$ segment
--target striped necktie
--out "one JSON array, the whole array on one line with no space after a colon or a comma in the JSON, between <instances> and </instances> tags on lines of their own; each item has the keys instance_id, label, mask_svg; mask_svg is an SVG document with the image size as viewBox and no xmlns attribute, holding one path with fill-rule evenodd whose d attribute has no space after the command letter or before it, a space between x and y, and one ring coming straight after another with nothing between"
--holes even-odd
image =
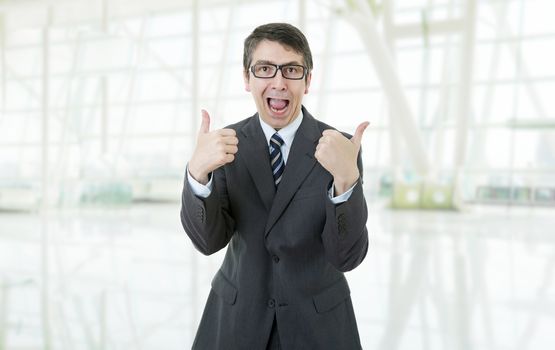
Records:
<instances>
[{"instance_id":1,"label":"striped necktie","mask_svg":"<svg viewBox=\"0 0 555 350\"><path fill-rule=\"evenodd\" d=\"M270 156L271 166L276 187L278 186L281 180L285 165L281 150L281 147L284 143L283 139L278 135L280 134L276 133L270 138Z\"/></svg>"}]
</instances>

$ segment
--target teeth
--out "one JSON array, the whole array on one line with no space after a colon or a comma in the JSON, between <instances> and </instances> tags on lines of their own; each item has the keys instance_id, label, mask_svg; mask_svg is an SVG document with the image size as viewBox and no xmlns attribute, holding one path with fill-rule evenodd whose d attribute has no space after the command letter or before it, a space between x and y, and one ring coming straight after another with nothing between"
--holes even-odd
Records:
<instances>
[{"instance_id":1,"label":"teeth","mask_svg":"<svg viewBox=\"0 0 555 350\"><path fill-rule=\"evenodd\" d=\"M276 109L272 107L269 108L274 112L280 112L286 109L286 107L280 110Z\"/></svg>"},{"instance_id":2,"label":"teeth","mask_svg":"<svg viewBox=\"0 0 555 350\"><path fill-rule=\"evenodd\" d=\"M283 112L286 108L287 110L288 104L283 108L281 109L277 109L273 107L268 103L268 106L271 111L278 113Z\"/></svg>"}]
</instances>

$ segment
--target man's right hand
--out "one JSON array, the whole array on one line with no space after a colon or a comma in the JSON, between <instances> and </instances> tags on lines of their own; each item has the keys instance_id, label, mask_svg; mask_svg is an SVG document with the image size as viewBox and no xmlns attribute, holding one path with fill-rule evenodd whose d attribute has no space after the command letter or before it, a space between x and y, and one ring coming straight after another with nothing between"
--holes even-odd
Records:
<instances>
[{"instance_id":1,"label":"man's right hand","mask_svg":"<svg viewBox=\"0 0 555 350\"><path fill-rule=\"evenodd\" d=\"M210 117L207 111L202 109L202 123L197 138L197 144L188 165L189 172L194 179L202 184L207 184L209 180L208 176L211 172L224 165L233 162L238 149L238 141L235 130L231 129L222 129L210 131Z\"/></svg>"}]
</instances>

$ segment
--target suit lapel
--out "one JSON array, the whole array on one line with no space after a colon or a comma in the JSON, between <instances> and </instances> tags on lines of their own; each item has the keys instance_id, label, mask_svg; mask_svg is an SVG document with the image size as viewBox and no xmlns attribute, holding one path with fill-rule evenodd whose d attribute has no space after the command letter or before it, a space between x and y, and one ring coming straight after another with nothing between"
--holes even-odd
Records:
<instances>
[{"instance_id":1,"label":"suit lapel","mask_svg":"<svg viewBox=\"0 0 555 350\"><path fill-rule=\"evenodd\" d=\"M242 153L242 157L245 163L262 200L267 210L270 211L275 194L275 187L271 168L269 160L269 153L268 146L258 118L258 114L255 114L246 124L238 135L239 139L239 146Z\"/></svg>"},{"instance_id":2,"label":"suit lapel","mask_svg":"<svg viewBox=\"0 0 555 350\"><path fill-rule=\"evenodd\" d=\"M316 120L303 108L303 120L297 131L291 147L281 182L275 195L266 226L265 232L266 236L288 205L297 190L317 162L314 156L316 144L321 135L317 126Z\"/></svg>"}]
</instances>

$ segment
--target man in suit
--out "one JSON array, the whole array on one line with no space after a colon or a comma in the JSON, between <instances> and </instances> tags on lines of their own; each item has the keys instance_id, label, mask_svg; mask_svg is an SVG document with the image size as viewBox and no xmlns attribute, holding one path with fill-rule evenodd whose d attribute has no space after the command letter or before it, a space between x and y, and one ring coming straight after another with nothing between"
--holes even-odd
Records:
<instances>
[{"instance_id":1,"label":"man in suit","mask_svg":"<svg viewBox=\"0 0 555 350\"><path fill-rule=\"evenodd\" d=\"M343 273L357 267L365 257L368 248L367 209L362 187L362 165L359 152L362 135L368 123L359 124L353 137L339 132L314 118L302 104L303 95L309 92L313 63L309 46L304 35L294 26L283 23L272 23L257 27L245 40L243 61L245 89L252 94L257 108L256 114L224 129L210 131L210 116L204 109L196 147L189 162L182 197L181 219L184 228L196 248L205 255L209 255L229 245L221 267L212 280L211 289L193 346L194 349L261 349L325 349L344 350L361 348L349 287Z\"/></svg>"}]
</instances>

